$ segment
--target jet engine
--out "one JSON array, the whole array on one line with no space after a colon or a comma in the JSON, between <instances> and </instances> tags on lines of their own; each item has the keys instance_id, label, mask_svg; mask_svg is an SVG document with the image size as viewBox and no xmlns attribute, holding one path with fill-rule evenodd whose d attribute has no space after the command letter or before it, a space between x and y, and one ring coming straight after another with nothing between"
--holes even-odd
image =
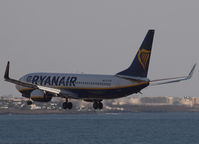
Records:
<instances>
[{"instance_id":1,"label":"jet engine","mask_svg":"<svg viewBox=\"0 0 199 144\"><path fill-rule=\"evenodd\" d=\"M45 93L42 91L38 89L34 90L33 90L30 95L30 97L33 101L44 102L48 102L52 99L52 95L47 93Z\"/></svg>"}]
</instances>

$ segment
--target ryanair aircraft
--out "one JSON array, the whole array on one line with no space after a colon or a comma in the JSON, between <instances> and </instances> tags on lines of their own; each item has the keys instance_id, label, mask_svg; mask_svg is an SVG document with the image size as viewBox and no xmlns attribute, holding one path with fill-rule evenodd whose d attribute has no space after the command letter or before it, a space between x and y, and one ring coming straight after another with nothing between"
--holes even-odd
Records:
<instances>
[{"instance_id":1,"label":"ryanair aircraft","mask_svg":"<svg viewBox=\"0 0 199 144\"><path fill-rule=\"evenodd\" d=\"M124 97L135 93L139 93L142 89L150 85L157 85L176 82L187 80L191 78L196 65L194 65L191 71L188 76L184 76L180 77L170 78L154 80L149 80L147 77L148 70L151 52L154 34L154 30L149 30L136 55L131 65L126 69L114 75L101 75L83 74L61 73L32 73L25 75L18 80L13 79L9 77L9 61L7 64L4 77L6 81L16 84L17 90L22 93L22 96L28 98L27 104L31 105L33 101L46 102L50 101L54 97L60 97L66 100L63 104L63 109L72 109L73 104L67 100L71 99L79 99L90 102L93 102L93 109L102 109L103 105L102 100L107 99L112 99Z\"/></svg>"}]
</instances>

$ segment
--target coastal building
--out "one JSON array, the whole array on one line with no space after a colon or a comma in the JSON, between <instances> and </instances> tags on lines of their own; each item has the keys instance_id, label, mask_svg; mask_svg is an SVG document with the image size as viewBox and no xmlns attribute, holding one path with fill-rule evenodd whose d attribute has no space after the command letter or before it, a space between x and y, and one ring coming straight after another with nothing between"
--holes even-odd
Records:
<instances>
[{"instance_id":1,"label":"coastal building","mask_svg":"<svg viewBox=\"0 0 199 144\"><path fill-rule=\"evenodd\" d=\"M194 103L194 98L193 98L189 96L185 96L181 99L180 103L181 101L181 104L188 106L193 107Z\"/></svg>"},{"instance_id":2,"label":"coastal building","mask_svg":"<svg viewBox=\"0 0 199 144\"><path fill-rule=\"evenodd\" d=\"M141 98L130 98L129 100L129 104L140 105L141 104L140 99Z\"/></svg>"},{"instance_id":3,"label":"coastal building","mask_svg":"<svg viewBox=\"0 0 199 144\"><path fill-rule=\"evenodd\" d=\"M198 106L199 104L199 97L196 98L195 96L193 99L192 97L193 104L194 106Z\"/></svg>"},{"instance_id":4,"label":"coastal building","mask_svg":"<svg viewBox=\"0 0 199 144\"><path fill-rule=\"evenodd\" d=\"M146 105L169 105L173 104L173 98L171 97L166 97L168 96L162 97L163 96L159 97L144 97L140 98L140 103Z\"/></svg>"}]
</instances>

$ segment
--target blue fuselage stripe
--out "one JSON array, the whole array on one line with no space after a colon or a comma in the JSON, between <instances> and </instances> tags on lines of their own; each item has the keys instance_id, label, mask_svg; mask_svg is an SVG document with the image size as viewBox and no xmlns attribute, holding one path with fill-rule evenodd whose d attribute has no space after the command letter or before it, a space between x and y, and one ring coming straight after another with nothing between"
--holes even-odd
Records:
<instances>
[{"instance_id":1,"label":"blue fuselage stripe","mask_svg":"<svg viewBox=\"0 0 199 144\"><path fill-rule=\"evenodd\" d=\"M127 87L122 87L111 89L112 88L106 89L93 89L86 88L88 89L74 88L62 88L62 89L75 93L79 96L80 99L110 99L123 97L131 94L139 92L142 89L148 86L150 84L148 83L143 83L143 84ZM29 97L30 94L33 89L30 89L26 88L20 90L21 93L25 93L27 94L23 96Z\"/></svg>"}]
</instances>

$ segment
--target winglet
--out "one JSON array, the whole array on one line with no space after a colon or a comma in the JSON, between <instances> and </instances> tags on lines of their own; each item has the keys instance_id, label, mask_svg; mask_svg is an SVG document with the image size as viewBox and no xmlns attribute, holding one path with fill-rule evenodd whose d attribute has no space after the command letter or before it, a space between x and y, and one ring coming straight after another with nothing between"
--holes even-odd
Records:
<instances>
[{"instance_id":1,"label":"winglet","mask_svg":"<svg viewBox=\"0 0 199 144\"><path fill-rule=\"evenodd\" d=\"M195 63L191 70L188 76L187 75L187 79L190 79L192 76L194 72L196 65Z\"/></svg>"},{"instance_id":2,"label":"winglet","mask_svg":"<svg viewBox=\"0 0 199 144\"><path fill-rule=\"evenodd\" d=\"M9 68L10 62L8 61L5 72L4 77L5 81L7 79L9 79Z\"/></svg>"}]
</instances>

